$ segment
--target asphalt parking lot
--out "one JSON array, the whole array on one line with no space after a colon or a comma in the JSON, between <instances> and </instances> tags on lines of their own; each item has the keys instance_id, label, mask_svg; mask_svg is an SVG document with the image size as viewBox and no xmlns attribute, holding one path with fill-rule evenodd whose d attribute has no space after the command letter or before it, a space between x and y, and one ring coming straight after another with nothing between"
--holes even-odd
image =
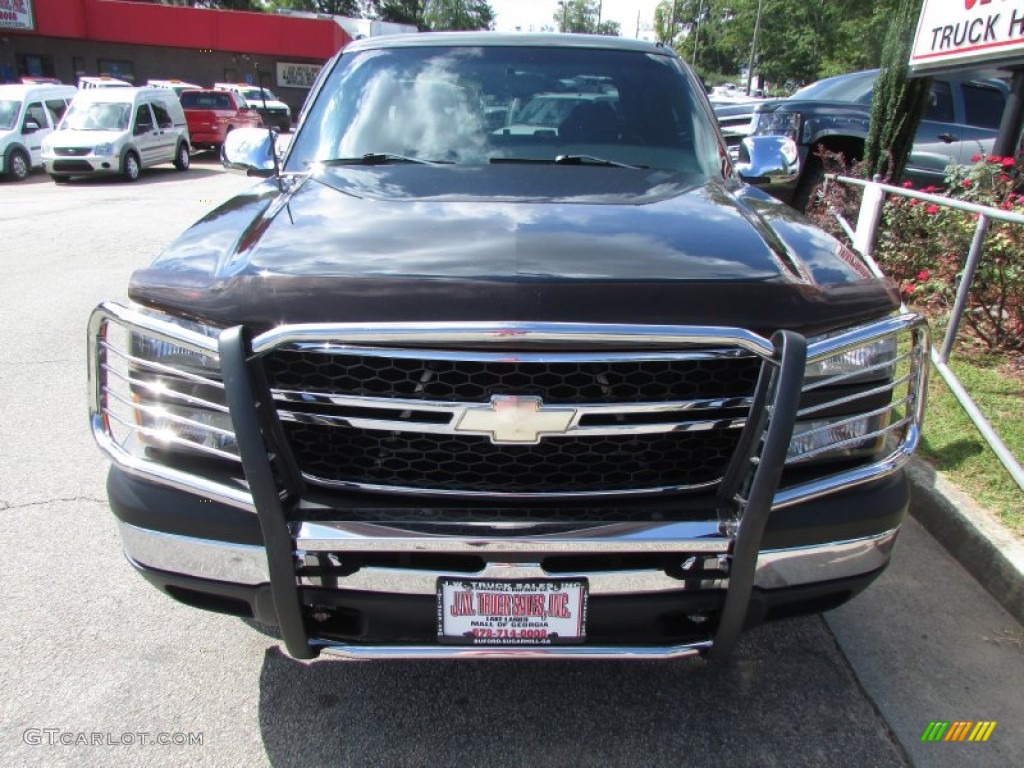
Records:
<instances>
[{"instance_id":1,"label":"asphalt parking lot","mask_svg":"<svg viewBox=\"0 0 1024 768\"><path fill-rule=\"evenodd\" d=\"M254 181L225 172L205 153L183 174L169 167L150 170L135 185L103 178L57 186L39 172L22 184L0 182L3 275L0 449L0 544L3 548L0 745L5 765L194 765L542 765L961 766L1024 766L1024 630L913 521L902 533L891 569L859 599L827 615L779 623L749 632L728 664L588 662L298 662L286 657L273 635L238 619L188 609L157 593L126 565L104 491L106 464L87 431L85 329L89 311L102 299L126 300L128 279L184 227ZM921 743L922 732L932 720L997 721L987 743Z\"/></svg>"}]
</instances>

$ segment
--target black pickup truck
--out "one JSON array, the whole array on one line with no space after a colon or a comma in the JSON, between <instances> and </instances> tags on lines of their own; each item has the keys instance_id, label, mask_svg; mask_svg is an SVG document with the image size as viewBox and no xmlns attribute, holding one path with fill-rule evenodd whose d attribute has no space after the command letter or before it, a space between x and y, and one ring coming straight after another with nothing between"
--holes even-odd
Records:
<instances>
[{"instance_id":1,"label":"black pickup truck","mask_svg":"<svg viewBox=\"0 0 1024 768\"><path fill-rule=\"evenodd\" d=\"M111 460L107 490L129 560L153 584L178 601L278 626L289 653L304 659L325 652L351 658L533 656L662 658L729 653L744 626L832 608L867 586L886 565L909 500L902 468L920 438L927 339L921 318L899 312L899 295L851 251L739 176L766 184L786 171L782 140L760 140L749 166L734 168L697 77L667 47L609 37L451 33L375 38L354 42L327 64L309 96L294 139L281 157L268 130L239 128L225 141L224 162L265 179L205 216L130 280L131 305L101 304L89 322L92 430ZM538 96L572 107L527 131L517 112Z\"/></svg>"},{"instance_id":2,"label":"black pickup truck","mask_svg":"<svg viewBox=\"0 0 1024 768\"><path fill-rule=\"evenodd\" d=\"M817 153L820 149L842 154L849 163L861 157L868 131L873 88L879 70L867 70L824 79L806 86L787 99L771 99L744 104L715 106L716 116L734 155L742 158L742 139L748 136L785 136L793 139L799 152L800 170L796 178L767 188L769 192L800 210L804 209L814 189L823 179L824 169ZM966 74L956 77L937 77L932 80L929 104L920 122L904 176L916 186L942 185L948 165L969 163L972 156L991 153L1008 93L1008 86L1002 80Z\"/></svg>"}]
</instances>

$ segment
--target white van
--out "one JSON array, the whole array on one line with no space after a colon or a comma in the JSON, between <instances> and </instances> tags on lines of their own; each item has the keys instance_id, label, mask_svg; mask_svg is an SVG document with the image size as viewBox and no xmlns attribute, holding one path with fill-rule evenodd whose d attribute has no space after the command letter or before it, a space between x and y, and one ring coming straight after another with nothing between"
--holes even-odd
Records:
<instances>
[{"instance_id":1,"label":"white van","mask_svg":"<svg viewBox=\"0 0 1024 768\"><path fill-rule=\"evenodd\" d=\"M184 112L174 92L170 89L145 87L141 88L103 88L80 91L72 102L58 129L43 141L42 156L46 171L55 182L61 183L74 176L89 176L99 174L120 174L128 181L135 181L143 168L163 163L173 163L178 170L187 170L190 164L190 138Z\"/></svg>"},{"instance_id":2,"label":"white van","mask_svg":"<svg viewBox=\"0 0 1024 768\"><path fill-rule=\"evenodd\" d=\"M16 181L26 179L32 168L43 167L41 149L42 141L56 127L77 90L74 86L64 85L13 84L0 86L0 175Z\"/></svg>"},{"instance_id":3,"label":"white van","mask_svg":"<svg viewBox=\"0 0 1024 768\"><path fill-rule=\"evenodd\" d=\"M79 78L78 83L79 90L85 90L99 88L128 88L133 87L132 83L116 78L108 76L84 76Z\"/></svg>"}]
</instances>

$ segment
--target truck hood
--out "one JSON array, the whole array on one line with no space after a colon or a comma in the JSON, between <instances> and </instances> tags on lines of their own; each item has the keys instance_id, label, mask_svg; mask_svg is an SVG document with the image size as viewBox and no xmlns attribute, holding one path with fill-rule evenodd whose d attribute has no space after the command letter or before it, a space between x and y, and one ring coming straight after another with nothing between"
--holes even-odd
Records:
<instances>
[{"instance_id":1,"label":"truck hood","mask_svg":"<svg viewBox=\"0 0 1024 768\"><path fill-rule=\"evenodd\" d=\"M321 168L308 175L287 179L284 192L271 180L223 205L191 228L149 267L134 274L130 293L136 301L222 325L245 323L261 329L282 323L315 322L466 320L665 323L740 326L767 332L777 328L824 329L888 312L899 304L890 285L872 279L858 258L794 212L758 191L730 182L695 183L691 177L673 172L600 167L543 165L447 166L399 165ZM544 197L538 196L537 174L543 174Z\"/></svg>"}]
</instances>

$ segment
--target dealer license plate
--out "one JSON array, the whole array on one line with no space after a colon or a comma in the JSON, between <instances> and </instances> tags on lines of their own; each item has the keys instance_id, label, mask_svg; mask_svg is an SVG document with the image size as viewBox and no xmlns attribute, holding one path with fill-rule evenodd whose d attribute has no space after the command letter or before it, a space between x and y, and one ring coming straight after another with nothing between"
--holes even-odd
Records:
<instances>
[{"instance_id":1,"label":"dealer license plate","mask_svg":"<svg viewBox=\"0 0 1024 768\"><path fill-rule=\"evenodd\" d=\"M437 588L438 642L480 645L537 645L583 643L586 635L587 583L584 579L510 581L439 578Z\"/></svg>"}]
</instances>

